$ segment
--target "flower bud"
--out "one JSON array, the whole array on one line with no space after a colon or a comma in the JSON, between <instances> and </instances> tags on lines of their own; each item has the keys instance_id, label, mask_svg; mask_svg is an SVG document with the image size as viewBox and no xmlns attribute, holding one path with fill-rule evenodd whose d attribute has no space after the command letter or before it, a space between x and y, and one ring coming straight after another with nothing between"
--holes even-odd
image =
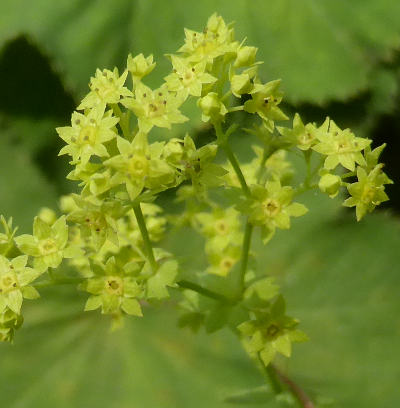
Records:
<instances>
[{"instance_id":1,"label":"flower bud","mask_svg":"<svg viewBox=\"0 0 400 408\"><path fill-rule=\"evenodd\" d=\"M218 94L214 92L211 92L202 98L198 100L198 105L203 113L203 121L206 121L210 118L214 119L218 119L220 116L224 116L227 112L227 110L223 103L220 100Z\"/></svg>"},{"instance_id":2,"label":"flower bud","mask_svg":"<svg viewBox=\"0 0 400 408\"><path fill-rule=\"evenodd\" d=\"M338 194L341 184L341 179L339 176L331 174L327 174L323 175L320 180L318 185L321 191L327 194L332 198L336 196Z\"/></svg>"},{"instance_id":3,"label":"flower bud","mask_svg":"<svg viewBox=\"0 0 400 408\"><path fill-rule=\"evenodd\" d=\"M49 225L51 225L57 220L57 216L54 210L51 209L47 207L42 207L39 212L38 217L42 219L43 221Z\"/></svg>"},{"instance_id":4,"label":"flower bud","mask_svg":"<svg viewBox=\"0 0 400 408\"><path fill-rule=\"evenodd\" d=\"M153 63L153 55L149 55L146 59L142 53L133 58L131 54L128 55L127 66L128 71L131 73L134 79L139 80L150 73L155 67L156 63Z\"/></svg>"},{"instance_id":5,"label":"flower bud","mask_svg":"<svg viewBox=\"0 0 400 408\"><path fill-rule=\"evenodd\" d=\"M249 93L252 90L253 86L250 80L250 76L247 74L242 74L240 75L236 75L232 76L231 81L231 88L232 92L236 97L240 97L241 95Z\"/></svg>"},{"instance_id":6,"label":"flower bud","mask_svg":"<svg viewBox=\"0 0 400 408\"><path fill-rule=\"evenodd\" d=\"M235 68L238 68L246 66L251 66L255 61L256 54L258 49L256 47L248 46L244 46L240 48L239 48L236 59L234 65Z\"/></svg>"},{"instance_id":7,"label":"flower bud","mask_svg":"<svg viewBox=\"0 0 400 408\"><path fill-rule=\"evenodd\" d=\"M182 158L184 150L183 144L183 140L175 138L171 139L171 141L170 139L164 147L163 152L163 157L169 162L175 165L179 164Z\"/></svg>"}]
</instances>

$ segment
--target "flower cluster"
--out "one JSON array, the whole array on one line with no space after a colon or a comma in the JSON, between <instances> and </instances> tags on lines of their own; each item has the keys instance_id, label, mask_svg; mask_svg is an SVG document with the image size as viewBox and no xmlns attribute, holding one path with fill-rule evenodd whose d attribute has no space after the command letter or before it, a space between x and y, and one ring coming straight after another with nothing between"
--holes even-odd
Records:
<instances>
[{"instance_id":1,"label":"flower cluster","mask_svg":"<svg viewBox=\"0 0 400 408\"><path fill-rule=\"evenodd\" d=\"M346 187L350 195L343 204L355 208L358 220L388 198L384 190L385 185L391 183L378 160L384 146L371 150L371 140L357 137L348 129L342 130L329 118L319 127L313 123L304 124L298 113L294 116L292 128L280 124L289 118L280 108L283 96L279 80L263 81L258 71L257 48L236 40L233 26L214 13L202 31L185 30L184 45L174 54L170 54L171 70L158 88L152 89L144 82L155 67L153 56L129 55L122 75L118 70L97 70L89 85L90 91L72 114L71 125L57 128L60 138L66 143L59 155L69 155L72 169L67 178L79 183L80 192L60 198L61 215L44 208L34 220L32 234L17 235L10 221L0 218L4 231L0 236L0 340L11 341L15 331L22 323L21 307L24 299L34 299L39 296L36 287L65 283L78 284L79 289L88 293L84 311L98 310L112 317L113 327L121 326L124 316L142 316L145 305L156 303L176 293L185 312L179 323L196 329L204 325L208 332L228 325L239 336L250 355L269 365L277 352L290 357L292 342L305 340L306 336L297 329L298 321L286 315L285 304L278 287L255 262L252 251L252 233L257 229L266 245L278 229L291 229L293 219L305 215L309 209L299 202L301 193L316 188L334 198L342 187ZM156 245L162 245L165 232L172 228L191 228L204 238L206 264L202 270L183 269L178 263L177 256ZM198 115L211 130L212 136L203 140L195 133L178 136L169 130L189 120L182 112L183 104L194 99ZM258 139L253 145L253 160L242 164L232 148L232 137ZM303 155L307 171L301 184L294 182L293 152ZM249 128L242 128L234 121L236 111L245 118ZM156 137L154 128L160 128L164 137ZM358 179L352 183L345 181L352 177Z\"/></svg>"}]
</instances>

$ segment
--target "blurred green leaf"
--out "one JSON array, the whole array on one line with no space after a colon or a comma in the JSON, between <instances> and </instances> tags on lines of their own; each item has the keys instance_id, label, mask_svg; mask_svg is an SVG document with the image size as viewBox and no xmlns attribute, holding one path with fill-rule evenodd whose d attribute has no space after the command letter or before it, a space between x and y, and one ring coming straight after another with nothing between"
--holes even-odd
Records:
<instances>
[{"instance_id":1,"label":"blurred green leaf","mask_svg":"<svg viewBox=\"0 0 400 408\"><path fill-rule=\"evenodd\" d=\"M262 0L205 0L201 2L172 0L167 3L161 3L154 0L118 0L112 1L60 0L55 3L47 0L17 0L2 2L0 6L0 43L22 33L28 33L54 60L55 66L65 75L67 85L78 91L80 96L87 91L88 80L97 67L123 66L128 52L155 54L159 66L154 76L159 80L166 74L169 63L160 57L166 53L175 52L183 40L183 26L201 30L208 17L216 10L228 21L235 20L239 38L247 36L249 42L260 48L260 58L266 61L262 68L266 79L282 77L288 98L292 101L307 101L320 103L332 99L345 99L361 90L368 88L371 70L380 59L390 59L392 49L400 45L400 3L395 0L353 0L349 2L333 0L273 0L266 2Z\"/></svg>"},{"instance_id":2,"label":"blurred green leaf","mask_svg":"<svg viewBox=\"0 0 400 408\"><path fill-rule=\"evenodd\" d=\"M38 212L42 206L56 208L57 196L55 189L36 166L27 150L22 145L13 143L4 133L0 135L0 214L2 214L7 218L12 216L14 220L14 225L20 227L18 233L31 231L33 218Z\"/></svg>"},{"instance_id":3,"label":"blurred green leaf","mask_svg":"<svg viewBox=\"0 0 400 408\"><path fill-rule=\"evenodd\" d=\"M370 215L363 222L355 223L353 212L335 212L331 202L309 198L310 214L297 222L294 233L280 235L264 250L259 246L259 265L265 266L263 271L276 276L282 285L290 314L294 314L301 322L300 328L309 335L310 341L295 348L289 363L289 375L308 391L320 393L332 397L339 406L367 408L393 406L400 401L400 392L396 382L400 372L397 362L400 357L400 352L396 345L400 330L395 316L400 304L398 293L400 278L398 273L400 240L400 222L398 218L382 213ZM324 218L318 217L318 213L326 214ZM317 204L317 211L311 216Z\"/></svg>"},{"instance_id":4,"label":"blurred green leaf","mask_svg":"<svg viewBox=\"0 0 400 408\"><path fill-rule=\"evenodd\" d=\"M111 333L109 329L110 321L96 312L81 313L85 302L82 296L75 295L71 298L67 291L42 290L41 302L31 302L24 305L26 312L26 321L13 346L3 343L0 348L0 389L3 405L11 408L50 407L66 408L75 407L124 408L133 407L177 408L184 407L218 408L222 406L221 400L224 395L230 394L240 387L253 387L264 380L242 350L236 338L227 332L211 336L203 334L193 335L189 331L175 328L176 312L168 306L159 311L144 308L144 318L129 319L124 329Z\"/></svg>"}]
</instances>

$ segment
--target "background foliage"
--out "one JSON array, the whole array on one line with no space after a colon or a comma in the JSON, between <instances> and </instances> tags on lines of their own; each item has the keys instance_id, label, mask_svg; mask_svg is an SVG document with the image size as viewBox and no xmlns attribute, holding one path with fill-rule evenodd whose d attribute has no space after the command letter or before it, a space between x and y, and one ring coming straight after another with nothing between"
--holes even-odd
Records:
<instances>
[{"instance_id":1,"label":"background foliage","mask_svg":"<svg viewBox=\"0 0 400 408\"><path fill-rule=\"evenodd\" d=\"M97 67L122 66L128 53L154 53L158 65L152 77L154 85L165 75L168 63L162 54L175 51L183 39L183 26L200 30L209 15L216 10L228 21L235 20L238 37L247 36L249 44L258 45L264 80L282 78L287 100L286 109L299 111L306 119L321 122L326 115L333 117L340 127L351 126L361 135L389 144L383 157L389 177L397 183L400 121L399 88L400 3L394 0L274 0L162 1L150 0L36 0L4 0L0 5L0 213L14 218L21 231L30 231L32 218L43 205L55 207L59 195L70 191L73 186L65 181L67 161L56 157L61 145L53 128L67 123L77 102L87 91L88 80ZM400 402L397 380L400 374L396 344L400 331L396 317L398 308L400 225L397 213L400 206L399 186L389 189L391 207L357 224L352 215L327 198L317 199L311 195L306 198L313 211L295 223L294 231L279 233L265 250L257 243L259 263L282 284L291 311L302 320L302 327L311 337L311 342L296 347L293 359L282 362L284 368L310 392L333 398L340 407L388 407ZM124 331L110 334L106 322L94 314L81 314L84 298L67 290L56 294L42 290L43 301L26 308L27 321L14 346L3 345L0 349L0 391L3 403L10 407L85 406L114 407L223 407L225 397L241 389L262 385L264 380L228 332L194 335L175 328L176 314L172 306L147 311L145 319L131 321ZM195 244L178 233L166 244L187 259L197 256ZM236 141L245 158L248 151L247 138Z\"/></svg>"}]
</instances>

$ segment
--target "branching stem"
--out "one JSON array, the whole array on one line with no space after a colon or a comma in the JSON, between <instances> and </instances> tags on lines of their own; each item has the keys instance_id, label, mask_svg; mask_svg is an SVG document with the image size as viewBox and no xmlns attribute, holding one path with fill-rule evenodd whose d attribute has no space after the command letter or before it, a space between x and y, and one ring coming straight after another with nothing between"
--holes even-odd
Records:
<instances>
[{"instance_id":1,"label":"branching stem","mask_svg":"<svg viewBox=\"0 0 400 408\"><path fill-rule=\"evenodd\" d=\"M230 299L221 294L212 291L204 287L193 282L182 280L177 282L177 284L180 288L193 290L194 291L206 297L226 303L230 304L231 303L235 303Z\"/></svg>"}]
</instances>

